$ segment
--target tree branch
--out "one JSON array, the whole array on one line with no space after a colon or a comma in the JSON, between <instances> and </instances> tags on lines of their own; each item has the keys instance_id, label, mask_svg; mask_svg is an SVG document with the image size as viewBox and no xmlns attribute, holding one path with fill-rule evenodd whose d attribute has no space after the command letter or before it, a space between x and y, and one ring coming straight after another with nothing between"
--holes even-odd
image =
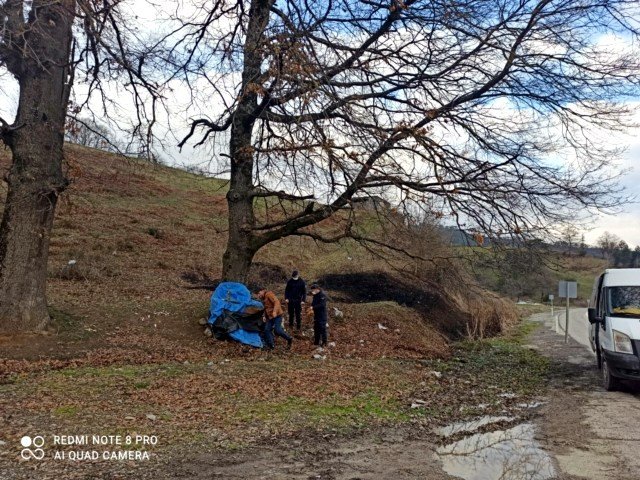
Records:
<instances>
[{"instance_id":1,"label":"tree branch","mask_svg":"<svg viewBox=\"0 0 640 480\"><path fill-rule=\"evenodd\" d=\"M284 191L272 191L260 188L256 188L251 192L251 196L255 198L260 198L275 197L282 200L295 201L300 201L313 200L315 199L314 195L299 195L289 194Z\"/></svg>"},{"instance_id":2,"label":"tree branch","mask_svg":"<svg viewBox=\"0 0 640 480\"><path fill-rule=\"evenodd\" d=\"M195 146L199 146L203 144L208 137L210 133L215 132L219 132L227 130L231 125L232 121L232 117L230 115L227 120L221 125L216 124L206 119L202 118L192 121L189 133L182 139L178 145L181 150L186 143L194 134L197 127L202 126L208 127L203 137Z\"/></svg>"}]
</instances>

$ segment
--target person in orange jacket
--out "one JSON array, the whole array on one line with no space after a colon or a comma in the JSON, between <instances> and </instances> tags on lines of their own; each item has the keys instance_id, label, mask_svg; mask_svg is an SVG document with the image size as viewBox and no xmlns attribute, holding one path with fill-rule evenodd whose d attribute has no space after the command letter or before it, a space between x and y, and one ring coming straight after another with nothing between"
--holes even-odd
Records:
<instances>
[{"instance_id":1,"label":"person in orange jacket","mask_svg":"<svg viewBox=\"0 0 640 480\"><path fill-rule=\"evenodd\" d=\"M267 350L272 350L275 345L274 333L287 341L287 347L291 349L292 341L292 337L284 330L283 323L283 310L280 302L276 295L272 292L263 287L257 287L255 290L256 295L264 305L265 324L264 337Z\"/></svg>"}]
</instances>

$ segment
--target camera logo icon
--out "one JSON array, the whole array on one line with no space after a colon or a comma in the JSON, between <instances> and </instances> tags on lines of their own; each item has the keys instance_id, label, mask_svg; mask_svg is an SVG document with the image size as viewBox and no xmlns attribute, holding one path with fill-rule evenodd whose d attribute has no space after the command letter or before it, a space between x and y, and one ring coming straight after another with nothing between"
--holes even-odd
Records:
<instances>
[{"instance_id":1,"label":"camera logo icon","mask_svg":"<svg viewBox=\"0 0 640 480\"><path fill-rule=\"evenodd\" d=\"M44 437L40 436L31 437L29 436L23 436L20 441L21 446L24 447L21 452L22 459L28 460L33 459L38 460L42 460L46 454L42 448L45 442Z\"/></svg>"}]
</instances>

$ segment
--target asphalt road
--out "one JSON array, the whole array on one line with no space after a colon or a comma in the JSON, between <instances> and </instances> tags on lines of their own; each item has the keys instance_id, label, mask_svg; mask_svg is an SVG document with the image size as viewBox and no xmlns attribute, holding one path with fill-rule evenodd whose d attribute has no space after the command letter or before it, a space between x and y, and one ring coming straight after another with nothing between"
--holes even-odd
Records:
<instances>
[{"instance_id":1,"label":"asphalt road","mask_svg":"<svg viewBox=\"0 0 640 480\"><path fill-rule=\"evenodd\" d=\"M591 353L591 348L589 340L589 325L586 308L576 308L570 309L569 322L569 335L580 344L585 346ZM566 310L556 308L554 312L554 317L558 319L556 324L558 327L556 331L564 335L566 318Z\"/></svg>"},{"instance_id":2,"label":"asphalt road","mask_svg":"<svg viewBox=\"0 0 640 480\"><path fill-rule=\"evenodd\" d=\"M556 369L552 376L552 386L546 407L541 410L542 418L537 422L543 433L543 445L554 457L557 467L559 480L636 480L640 478L640 456L638 452L640 444L640 382L624 382L619 391L607 392L601 386L601 372L596 368L595 356L591 350L588 337L588 324L586 308L570 309L569 332L572 339L568 344L564 343L565 310L556 311L553 317L548 313L536 315L533 320L540 321L558 333L554 334L546 329L539 329L534 335L533 341L540 353L555 360Z\"/></svg>"}]
</instances>

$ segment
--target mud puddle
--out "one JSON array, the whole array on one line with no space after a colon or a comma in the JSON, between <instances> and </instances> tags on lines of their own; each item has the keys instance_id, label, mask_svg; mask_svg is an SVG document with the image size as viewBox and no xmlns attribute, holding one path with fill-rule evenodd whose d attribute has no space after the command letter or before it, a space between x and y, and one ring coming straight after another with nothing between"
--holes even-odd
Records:
<instances>
[{"instance_id":1,"label":"mud puddle","mask_svg":"<svg viewBox=\"0 0 640 480\"><path fill-rule=\"evenodd\" d=\"M535 426L529 422L505 429L469 435L455 442L439 447L436 451L436 457L442 462L444 471L450 475L466 480L544 480L554 478L555 472L551 457L543 450L535 439ZM436 433L444 437L463 432L464 433L475 431L481 426L512 419L512 417L484 417L474 422L463 422L445 427Z\"/></svg>"}]
</instances>

